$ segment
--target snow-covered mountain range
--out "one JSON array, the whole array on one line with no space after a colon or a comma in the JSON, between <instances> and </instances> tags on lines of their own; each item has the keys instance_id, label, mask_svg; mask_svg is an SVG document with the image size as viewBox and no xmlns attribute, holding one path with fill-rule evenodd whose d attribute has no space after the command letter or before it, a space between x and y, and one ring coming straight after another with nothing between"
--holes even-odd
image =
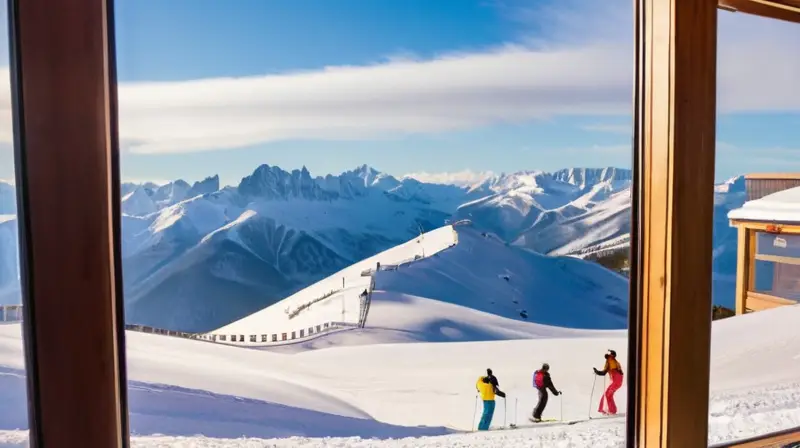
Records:
<instances>
[{"instance_id":1,"label":"snow-covered mountain range","mask_svg":"<svg viewBox=\"0 0 800 448\"><path fill-rule=\"evenodd\" d=\"M313 177L306 168L290 171L262 164L236 186L221 187L217 175L191 185L181 179L162 186L151 184L123 184L122 189L124 274L127 321L188 331L206 331L250 314L342 268L453 220L469 219L477 229L497 235L504 243L552 255L586 254L591 252L624 249L628 246L631 170L612 168L592 169L574 168L553 172L529 171L493 176L473 185L461 186L425 183L409 177L397 178L364 165L341 174ZM744 203L743 179L736 179L715 188L717 215L715 226L715 265L722 294L727 291L730 275L735 273L735 234L727 227L726 212ZM12 218L0 223L0 301L18 301L16 254L16 221ZM727 303L733 300L723 295L714 301Z\"/></svg>"}]
</instances>

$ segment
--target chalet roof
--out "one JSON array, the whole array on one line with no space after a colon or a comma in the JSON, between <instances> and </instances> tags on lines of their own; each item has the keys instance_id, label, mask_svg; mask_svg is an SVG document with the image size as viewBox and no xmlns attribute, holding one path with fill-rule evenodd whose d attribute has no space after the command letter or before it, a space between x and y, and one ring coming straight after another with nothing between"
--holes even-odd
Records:
<instances>
[{"instance_id":1,"label":"chalet roof","mask_svg":"<svg viewBox=\"0 0 800 448\"><path fill-rule=\"evenodd\" d=\"M728 213L728 218L734 220L769 222L800 223L800 187L796 187L774 193L768 195L756 200L746 202L743 206Z\"/></svg>"}]
</instances>

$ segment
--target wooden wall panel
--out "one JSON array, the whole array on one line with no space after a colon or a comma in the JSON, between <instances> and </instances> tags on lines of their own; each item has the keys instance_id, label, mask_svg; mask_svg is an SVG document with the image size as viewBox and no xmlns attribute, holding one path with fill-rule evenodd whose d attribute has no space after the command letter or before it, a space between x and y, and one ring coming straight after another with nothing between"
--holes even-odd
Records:
<instances>
[{"instance_id":1,"label":"wooden wall panel","mask_svg":"<svg viewBox=\"0 0 800 448\"><path fill-rule=\"evenodd\" d=\"M642 214L640 247L643 276L639 300L642 308L640 325L631 336L637 338L640 354L638 369L638 444L647 448L705 446L707 441L710 345L713 200L715 149L717 4L715 0L642 0L636 17L643 30L643 44L639 50L643 68L637 72L637 83L643 87L641 124L642 135L637 143L642 159Z\"/></svg>"},{"instance_id":2,"label":"wooden wall panel","mask_svg":"<svg viewBox=\"0 0 800 448\"><path fill-rule=\"evenodd\" d=\"M117 303L115 252L116 238L113 223L119 220L118 198L113 195L116 169L112 135L107 16L106 0L55 2L47 0L10 0L13 98L22 263L22 282L25 316L24 324L31 423L31 445L49 447L115 448L126 445L120 401L126 392L118 371L124 350L121 316Z\"/></svg>"}]
</instances>

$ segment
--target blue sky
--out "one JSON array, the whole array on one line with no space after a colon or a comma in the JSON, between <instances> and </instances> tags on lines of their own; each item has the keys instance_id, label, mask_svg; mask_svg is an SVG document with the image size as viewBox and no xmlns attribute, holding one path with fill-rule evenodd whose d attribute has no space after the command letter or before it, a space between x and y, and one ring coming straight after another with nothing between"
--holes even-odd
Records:
<instances>
[{"instance_id":1,"label":"blue sky","mask_svg":"<svg viewBox=\"0 0 800 448\"><path fill-rule=\"evenodd\" d=\"M359 0L169 0L117 0L117 55L119 71L123 176L130 180L196 179L219 173L224 183L233 184L263 162L289 169L305 165L315 174L336 173L366 163L398 176L410 173L429 180L468 180L479 173L583 166L630 166L631 16L629 0L415 0L393 1ZM749 171L800 170L800 107L800 93L790 87L800 78L800 60L790 58L800 41L800 27L721 12L717 178L722 179ZM10 178L9 155L0 150L0 178Z\"/></svg>"}]
</instances>

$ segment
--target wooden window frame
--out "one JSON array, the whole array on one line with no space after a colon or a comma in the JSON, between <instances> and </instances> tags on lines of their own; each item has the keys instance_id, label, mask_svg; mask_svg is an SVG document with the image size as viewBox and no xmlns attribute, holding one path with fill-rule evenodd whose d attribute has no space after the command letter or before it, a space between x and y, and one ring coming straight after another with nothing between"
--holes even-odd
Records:
<instances>
[{"instance_id":1,"label":"wooden window frame","mask_svg":"<svg viewBox=\"0 0 800 448\"><path fill-rule=\"evenodd\" d=\"M710 374L711 298L714 169L715 165L717 8L800 23L800 0L703 0L636 0L635 7L634 161L631 250L631 294L629 318L629 388L626 422L626 446L631 447L672 447L707 446ZM723 446L768 446L800 440L800 427L782 432L731 443ZM740 233L740 242L748 236Z\"/></svg>"},{"instance_id":2,"label":"wooden window frame","mask_svg":"<svg viewBox=\"0 0 800 448\"><path fill-rule=\"evenodd\" d=\"M24 318L23 322L30 446L112 448L128 446L128 424L124 321L121 284L120 239L119 169L112 2L105 0L85 0L77 2L51 2L47 0L8 0L11 87L20 249L20 273Z\"/></svg>"},{"instance_id":3,"label":"wooden window frame","mask_svg":"<svg viewBox=\"0 0 800 448\"><path fill-rule=\"evenodd\" d=\"M21 285L25 302L24 326L31 446L106 448L127 447L129 436L120 250L119 160L117 136L117 104L112 0L84 0L80 2L53 2L46 0L9 0L11 75L20 235ZM708 389L710 346L712 192L714 164L716 69L716 0L635 0L634 177L631 288L629 323L629 397L627 419L627 445L648 447L703 446L707 443ZM720 0L720 7L800 23L798 0ZM740 446L767 446L770 437L741 442ZM63 197L85 196L84 202L55 201L55 190ZM775 436L786 442L797 435L796 431L785 431ZM81 402L81 413L73 410L76 402ZM679 353L682 362L669 362Z\"/></svg>"}]
</instances>

